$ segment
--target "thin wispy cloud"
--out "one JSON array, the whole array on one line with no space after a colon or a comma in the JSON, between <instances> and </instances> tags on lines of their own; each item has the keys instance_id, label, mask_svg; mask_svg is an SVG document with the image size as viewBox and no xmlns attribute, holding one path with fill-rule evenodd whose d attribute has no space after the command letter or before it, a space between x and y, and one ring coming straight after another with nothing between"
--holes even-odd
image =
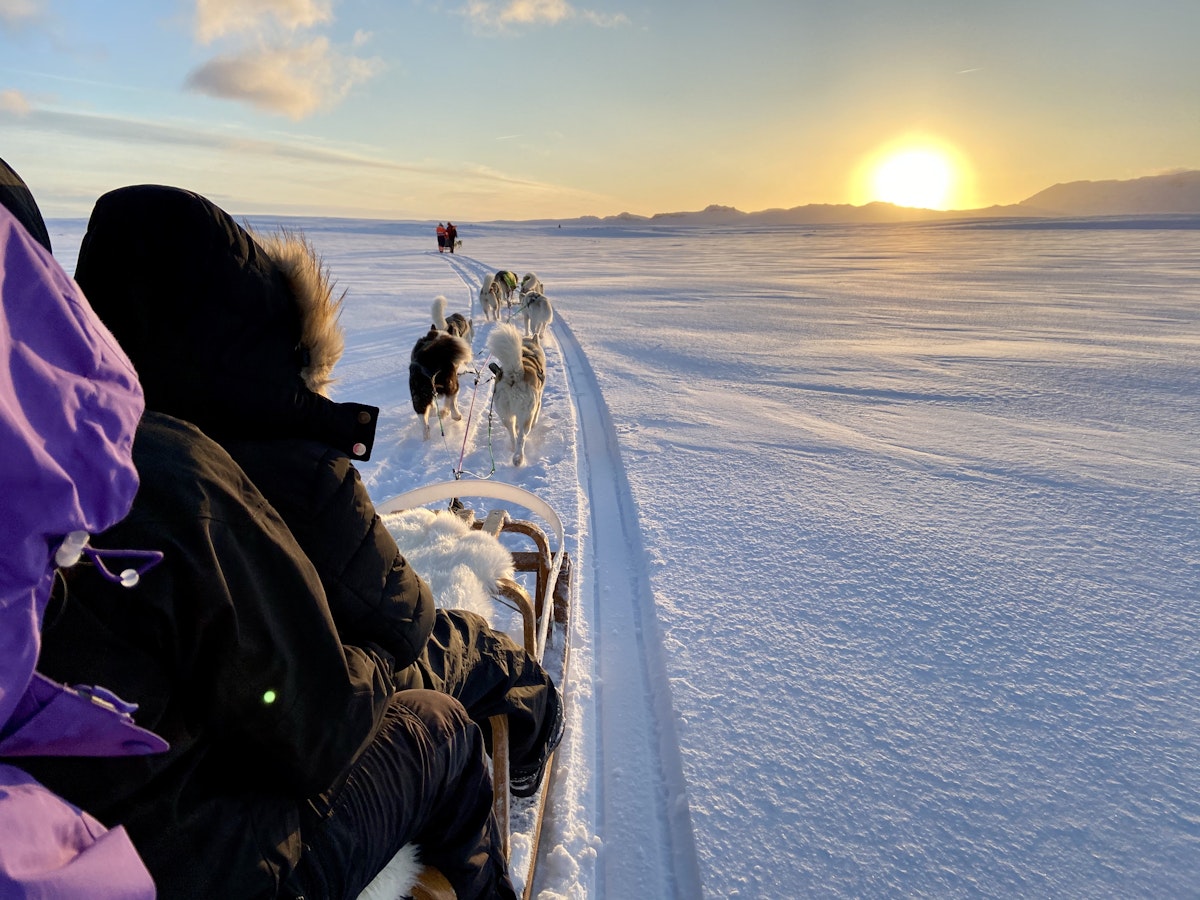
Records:
<instances>
[{"instance_id":1,"label":"thin wispy cloud","mask_svg":"<svg viewBox=\"0 0 1200 900\"><path fill-rule=\"evenodd\" d=\"M379 58L366 58L335 48L325 36L312 34L312 30L333 22L333 0L196 0L195 39L204 44L221 41L230 47L187 74L184 87L213 97L247 103L259 109L298 120L335 106L357 85L374 78L385 67ZM355 33L350 50L356 50L368 44L371 33L361 30Z\"/></svg>"},{"instance_id":2,"label":"thin wispy cloud","mask_svg":"<svg viewBox=\"0 0 1200 900\"><path fill-rule=\"evenodd\" d=\"M120 146L154 144L207 152L227 152L241 159L288 160L350 170L371 170L422 175L443 175L454 179L549 190L562 190L557 186L515 176L481 165L445 165L438 163L415 163L392 160L364 152L323 145L312 139L264 138L234 131L220 131L127 118L42 109L32 106L16 91L2 91L0 95L0 129L10 120L15 123L19 117L22 128L49 134L113 142Z\"/></svg>"},{"instance_id":3,"label":"thin wispy cloud","mask_svg":"<svg viewBox=\"0 0 1200 900\"><path fill-rule=\"evenodd\" d=\"M494 29L502 32L515 27L541 25L554 25L571 20L580 20L596 25L607 27L629 23L628 17L623 14L603 14L590 10L577 9L565 0L506 0L499 2L492 0L470 0L463 8L463 12L476 29L485 30Z\"/></svg>"}]
</instances>

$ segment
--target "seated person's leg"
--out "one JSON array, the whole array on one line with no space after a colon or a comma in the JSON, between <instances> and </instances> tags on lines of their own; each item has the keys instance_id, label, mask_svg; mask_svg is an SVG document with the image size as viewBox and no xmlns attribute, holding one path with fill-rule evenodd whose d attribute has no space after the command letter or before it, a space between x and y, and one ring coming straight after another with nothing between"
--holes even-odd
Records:
<instances>
[{"instance_id":1,"label":"seated person's leg","mask_svg":"<svg viewBox=\"0 0 1200 900\"><path fill-rule=\"evenodd\" d=\"M505 714L509 717L511 765L514 772L537 766L561 736L561 699L548 673L506 634L492 629L482 617L464 610L438 608L436 612L433 630L422 654L415 665L421 676L421 684L409 684L447 693L459 700L484 733L490 753L490 729L487 721L492 715Z\"/></svg>"},{"instance_id":2,"label":"seated person's leg","mask_svg":"<svg viewBox=\"0 0 1200 900\"><path fill-rule=\"evenodd\" d=\"M442 870L461 900L477 897L514 898L492 812L492 788L480 733L457 702L442 693L414 690L395 693L381 729L344 780L312 801L301 826L304 851L291 886L310 897L355 898L405 842L420 844L422 862Z\"/></svg>"}]
</instances>

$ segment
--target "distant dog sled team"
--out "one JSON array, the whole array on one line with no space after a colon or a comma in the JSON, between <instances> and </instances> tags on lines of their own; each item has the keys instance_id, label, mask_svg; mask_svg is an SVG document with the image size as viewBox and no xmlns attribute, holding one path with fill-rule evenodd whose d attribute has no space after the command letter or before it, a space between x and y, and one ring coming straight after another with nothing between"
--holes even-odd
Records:
<instances>
[{"instance_id":1,"label":"distant dog sled team","mask_svg":"<svg viewBox=\"0 0 1200 900\"><path fill-rule=\"evenodd\" d=\"M444 224L438 223L436 230L436 234L439 253L447 251L454 253L456 247L461 246L461 242L457 237L457 228L452 223L448 222Z\"/></svg>"},{"instance_id":2,"label":"distant dog sled team","mask_svg":"<svg viewBox=\"0 0 1200 900\"><path fill-rule=\"evenodd\" d=\"M553 307L537 274L529 271L522 278L509 269L483 275L478 297L485 322L496 322L488 336L487 349L493 360L486 365L493 378L492 410L510 436L513 466L524 464L528 438L539 420L546 377L546 358L542 343L553 318ZM459 405L460 377L471 370L473 359L474 322L461 312L447 313L448 298L439 294L432 303L430 328L413 346L410 357L409 380L411 403L420 421L424 440L430 438L432 418L462 421ZM510 321L501 321L501 309L523 318L524 334Z\"/></svg>"}]
</instances>

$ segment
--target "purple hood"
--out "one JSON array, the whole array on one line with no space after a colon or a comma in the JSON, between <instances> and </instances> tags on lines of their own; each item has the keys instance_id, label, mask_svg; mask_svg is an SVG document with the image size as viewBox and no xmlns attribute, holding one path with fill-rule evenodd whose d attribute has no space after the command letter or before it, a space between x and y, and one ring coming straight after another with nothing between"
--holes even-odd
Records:
<instances>
[{"instance_id":1,"label":"purple hood","mask_svg":"<svg viewBox=\"0 0 1200 900\"><path fill-rule=\"evenodd\" d=\"M102 532L128 513L139 481L131 460L132 439L143 408L142 392L131 364L72 281L43 246L4 207L0 206L0 691L0 758L27 755L119 755L160 751L166 743L132 724L130 707L98 688L67 688L35 674L42 621L53 585L57 551L70 532ZM0 896L51 895L85 879L94 897L153 896L153 885L121 829L110 831L48 791L15 766L0 762Z\"/></svg>"}]
</instances>

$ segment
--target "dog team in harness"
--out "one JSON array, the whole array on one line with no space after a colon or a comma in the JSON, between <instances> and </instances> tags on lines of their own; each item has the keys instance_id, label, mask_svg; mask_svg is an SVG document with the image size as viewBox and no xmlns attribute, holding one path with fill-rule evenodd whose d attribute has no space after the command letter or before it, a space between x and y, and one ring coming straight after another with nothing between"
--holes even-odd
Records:
<instances>
[{"instance_id":1,"label":"dog team in harness","mask_svg":"<svg viewBox=\"0 0 1200 900\"><path fill-rule=\"evenodd\" d=\"M3 443L0 598L0 896L354 898L407 846L445 877L456 898L515 897L493 805L491 717L507 717L512 794L537 792L565 726L562 693L534 656L475 614L439 607L380 521L353 462L370 458L379 409L325 395L343 344L331 282L312 246L295 234L257 236L201 195L173 187L138 185L109 192L93 208L72 282L55 261L44 221L24 181L0 160L1 439Z\"/></svg>"}]
</instances>

